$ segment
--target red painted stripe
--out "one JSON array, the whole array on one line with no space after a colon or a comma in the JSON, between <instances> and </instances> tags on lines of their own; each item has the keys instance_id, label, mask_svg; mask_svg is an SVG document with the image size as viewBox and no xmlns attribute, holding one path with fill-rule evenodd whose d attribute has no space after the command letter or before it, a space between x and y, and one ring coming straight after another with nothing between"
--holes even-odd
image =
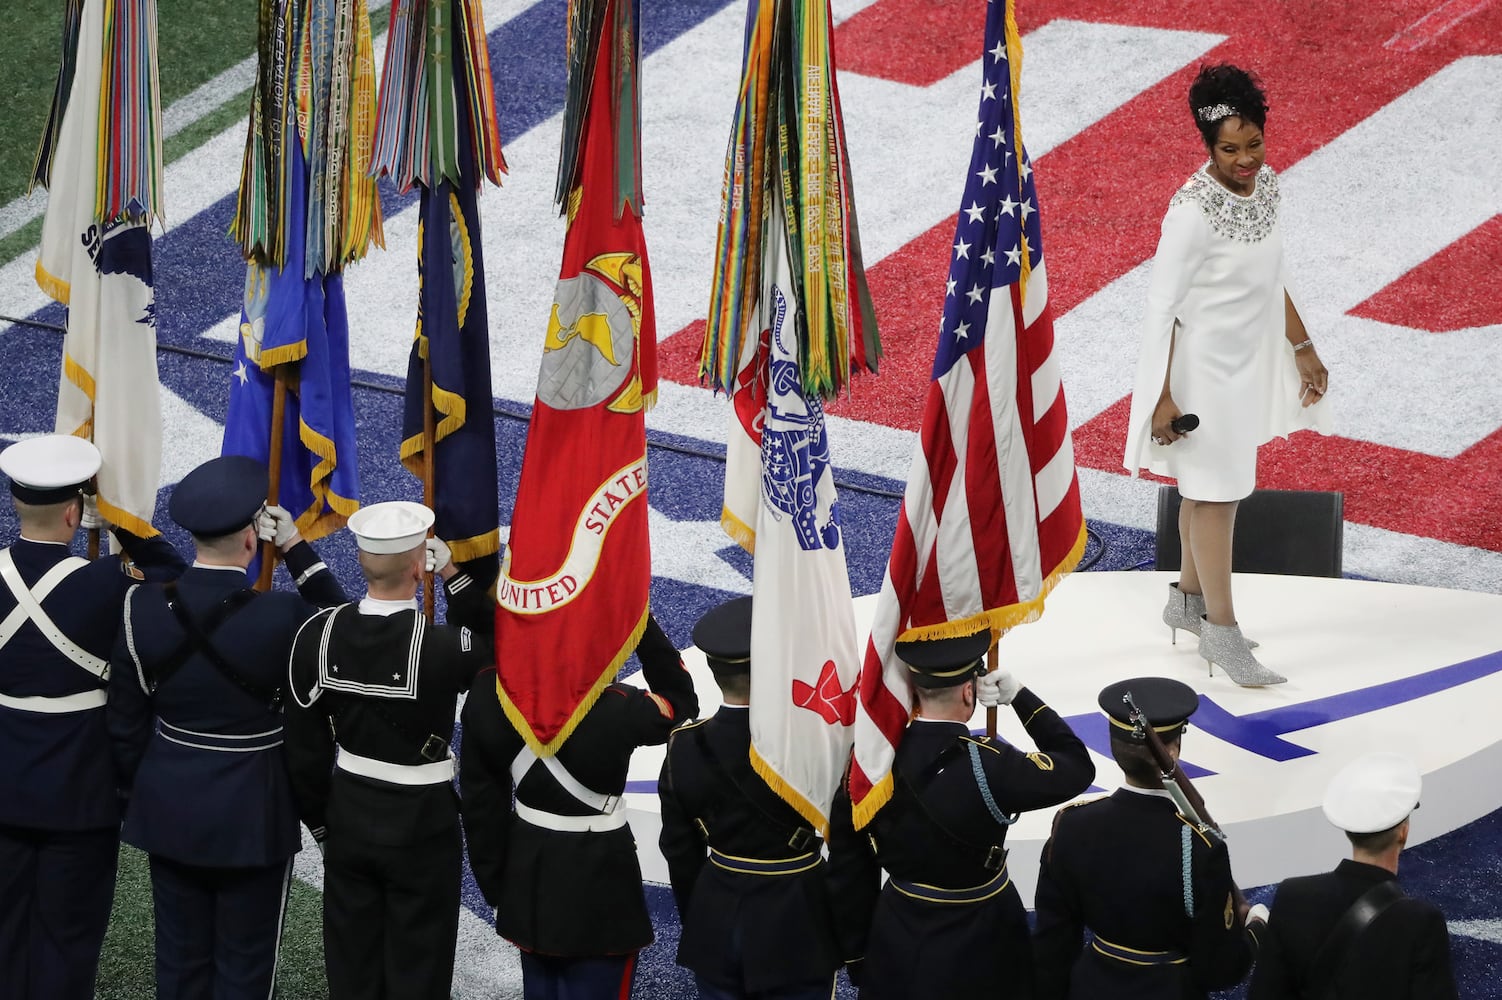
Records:
<instances>
[{"instance_id":1,"label":"red painted stripe","mask_svg":"<svg viewBox=\"0 0 1502 1000\"><path fill-rule=\"evenodd\" d=\"M1479 290L1496 287L1502 262L1502 215L1494 217L1427 260L1349 312L1353 315L1434 332L1444 332L1502 324L1502 293L1487 294Z\"/></svg>"}]
</instances>

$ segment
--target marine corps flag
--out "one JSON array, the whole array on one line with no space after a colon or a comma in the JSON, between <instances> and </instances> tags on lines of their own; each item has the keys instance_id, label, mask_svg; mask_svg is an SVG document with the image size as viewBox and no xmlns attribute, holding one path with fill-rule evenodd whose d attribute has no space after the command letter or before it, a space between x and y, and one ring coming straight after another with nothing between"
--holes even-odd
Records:
<instances>
[{"instance_id":1,"label":"marine corps flag","mask_svg":"<svg viewBox=\"0 0 1502 1000\"><path fill-rule=\"evenodd\" d=\"M837 496L821 397L835 395L849 380L852 362L874 369L880 348L864 276L836 88L828 4L819 0L753 0L748 10L742 89L731 136L710 314L700 372L732 397L733 417L728 437L722 526L753 555L751 762L760 776L815 827L826 831L831 804L848 760L859 657Z\"/></svg>"},{"instance_id":2,"label":"marine corps flag","mask_svg":"<svg viewBox=\"0 0 1502 1000\"><path fill-rule=\"evenodd\" d=\"M634 649L646 622L650 573L644 409L656 395L656 341L650 277L640 219L636 70L638 10L634 0L573 0L569 15L570 96L565 118L560 187L567 192L568 227L518 489L508 551L497 588L497 644L507 652L498 666L498 693L506 713L535 753L555 752Z\"/></svg>"},{"instance_id":3,"label":"marine corps flag","mask_svg":"<svg viewBox=\"0 0 1502 1000\"><path fill-rule=\"evenodd\" d=\"M160 474L161 432L150 221L159 218L162 168L160 105L157 89L155 0L75 0L67 6L63 65L32 177L50 190L35 278L46 294L68 307L55 429L92 440L104 459L97 478L99 511L111 522L139 535L150 536Z\"/></svg>"},{"instance_id":4,"label":"marine corps flag","mask_svg":"<svg viewBox=\"0 0 1502 1000\"><path fill-rule=\"evenodd\" d=\"M861 672L850 788L857 828L865 825L893 793L892 764L911 711L909 671L893 652L896 641L968 635L989 627L994 637L1041 616L1046 595L1079 562L1086 541L1068 419L1053 338L1036 191L1016 109L1022 52L1011 0L988 6L978 124L950 264L943 315L922 425Z\"/></svg>"}]
</instances>

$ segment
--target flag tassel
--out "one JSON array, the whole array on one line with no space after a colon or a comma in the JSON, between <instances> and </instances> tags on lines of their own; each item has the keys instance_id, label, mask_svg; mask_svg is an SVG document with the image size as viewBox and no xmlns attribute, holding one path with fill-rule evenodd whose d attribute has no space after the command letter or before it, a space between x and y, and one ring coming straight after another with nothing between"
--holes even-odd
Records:
<instances>
[{"instance_id":1,"label":"flag tassel","mask_svg":"<svg viewBox=\"0 0 1502 1000\"><path fill-rule=\"evenodd\" d=\"M271 432L269 444L269 476L268 503L275 504L279 501L282 461L282 448L287 388L287 376L285 366L277 366L273 391ZM265 592L271 590L277 552L275 539L264 542L258 579L255 586L256 591Z\"/></svg>"}]
</instances>

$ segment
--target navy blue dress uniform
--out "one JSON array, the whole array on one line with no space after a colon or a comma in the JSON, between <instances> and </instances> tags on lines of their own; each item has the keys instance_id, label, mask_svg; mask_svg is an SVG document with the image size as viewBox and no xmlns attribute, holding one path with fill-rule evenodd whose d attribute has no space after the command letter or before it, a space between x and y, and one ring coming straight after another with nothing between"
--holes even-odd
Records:
<instances>
[{"instance_id":1,"label":"navy blue dress uniform","mask_svg":"<svg viewBox=\"0 0 1502 1000\"><path fill-rule=\"evenodd\" d=\"M676 960L695 974L702 1000L776 997L780 1000L828 1000L834 974L844 960L835 937L832 905L821 836L756 773L750 762L749 705L726 704L711 718L687 724L672 733L659 782L662 821L661 844L683 928ZM751 597L743 597L714 608L698 622L692 636L718 680L745 684L750 672ZM851 835L846 802L844 830Z\"/></svg>"},{"instance_id":2,"label":"navy blue dress uniform","mask_svg":"<svg viewBox=\"0 0 1502 1000\"><path fill-rule=\"evenodd\" d=\"M119 630L124 595L147 567L157 576L174 576L183 566L172 546L159 536L148 540L117 530L117 537L135 565L111 558L89 562L71 555L68 544L79 523L81 488L101 466L99 452L88 440L58 434L27 440L0 452L0 462L23 520L21 537L0 554L0 822L0 996L17 1000L69 1000L93 997L97 964L109 917L116 874L120 810L104 712L110 653Z\"/></svg>"},{"instance_id":3,"label":"navy blue dress uniform","mask_svg":"<svg viewBox=\"0 0 1502 1000\"><path fill-rule=\"evenodd\" d=\"M335 1000L446 1000L450 996L460 903L462 847L452 751L456 702L490 662L495 609L484 582L448 570L447 548L435 568L446 575L449 626L429 624L413 601L433 512L418 503L390 502L365 507L349 518L373 592L358 603L321 612L304 625L294 644L290 669L286 751L299 813L324 849L323 935L330 996Z\"/></svg>"},{"instance_id":4,"label":"navy blue dress uniform","mask_svg":"<svg viewBox=\"0 0 1502 1000\"><path fill-rule=\"evenodd\" d=\"M1332 872L1284 880L1277 891L1248 994L1251 1000L1454 1000L1458 995L1451 965L1447 926L1442 912L1429 902L1405 896L1397 882L1397 857L1406 839L1406 828L1399 829L1418 805L1422 779L1412 760L1397 753L1378 752L1356 759L1338 773L1327 790L1322 807L1329 821L1353 837L1358 857L1344 860ZM1372 857L1370 839L1375 836L1379 853L1390 857ZM1368 838L1368 852L1359 849L1363 838Z\"/></svg>"},{"instance_id":5,"label":"navy blue dress uniform","mask_svg":"<svg viewBox=\"0 0 1502 1000\"><path fill-rule=\"evenodd\" d=\"M893 795L865 828L874 858L890 875L877 900L864 951L865 960L851 970L865 1000L988 995L1031 997L1031 952L1025 909L1007 868L1005 837L1017 813L1059 804L1085 791L1095 774L1087 749L1065 722L1034 693L1012 681L1011 705L1038 750L1029 753L998 738L972 737L966 722L916 718L906 728L893 761ZM968 636L896 644L919 690L953 687L980 678L992 639L988 630Z\"/></svg>"},{"instance_id":6,"label":"navy blue dress uniform","mask_svg":"<svg viewBox=\"0 0 1502 1000\"><path fill-rule=\"evenodd\" d=\"M1234 985L1246 975L1256 955L1256 921L1248 925L1241 910L1225 841L1182 815L1166 790L1126 785L1109 796L1060 810L1043 851L1035 899L1037 983L1039 1000L1092 1000L1104 996L1126 1000L1189 1000ZM1198 705L1198 694L1181 682L1159 678L1142 678L1116 683L1103 690L1098 701L1109 718L1117 760L1146 745L1130 722L1123 696L1127 691L1166 745L1179 740L1186 722Z\"/></svg>"},{"instance_id":7,"label":"navy blue dress uniform","mask_svg":"<svg viewBox=\"0 0 1502 1000\"><path fill-rule=\"evenodd\" d=\"M136 586L126 598L123 632L113 654L108 719L122 789L129 799L121 838L150 855L156 935L156 983L158 1000L264 998L271 993L292 857L300 847L300 835L283 753L282 691L293 637L317 606L344 603L343 590L308 545L298 540L283 555L301 594L249 592L244 565L193 564L172 586ZM173 520L193 534L200 550L240 539L246 563L255 547L254 521L268 491L266 466L248 458L227 455L199 466L177 485L168 507Z\"/></svg>"},{"instance_id":8,"label":"navy blue dress uniform","mask_svg":"<svg viewBox=\"0 0 1502 1000\"><path fill-rule=\"evenodd\" d=\"M462 711L463 745L459 760L466 848L479 888L496 912L496 932L521 948L525 997L615 998L628 996L637 952L653 941L634 838L627 824L623 795L630 757L635 747L664 744L675 727L698 714L698 700L676 649L651 615L636 651L649 691L620 683L609 685L553 757L537 758L505 715L496 692L496 678L489 670L478 677Z\"/></svg>"}]
</instances>

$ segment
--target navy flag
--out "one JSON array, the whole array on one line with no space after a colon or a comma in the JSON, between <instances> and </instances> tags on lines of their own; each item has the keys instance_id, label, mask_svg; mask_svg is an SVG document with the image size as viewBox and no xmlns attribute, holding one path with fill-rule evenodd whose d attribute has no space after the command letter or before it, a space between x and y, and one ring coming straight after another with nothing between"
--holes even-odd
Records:
<instances>
[{"instance_id":1,"label":"navy flag","mask_svg":"<svg viewBox=\"0 0 1502 1000\"><path fill-rule=\"evenodd\" d=\"M498 481L484 271L476 193L476 166L469 131L458 129L460 184L442 180L435 186L422 186L419 238L419 308L416 332L410 358L400 455L404 466L421 478L424 464L424 356L431 359L433 408L435 421L434 476L435 534L447 541L457 562L496 555L499 548ZM467 105L468 95L460 80L458 100Z\"/></svg>"}]
</instances>

